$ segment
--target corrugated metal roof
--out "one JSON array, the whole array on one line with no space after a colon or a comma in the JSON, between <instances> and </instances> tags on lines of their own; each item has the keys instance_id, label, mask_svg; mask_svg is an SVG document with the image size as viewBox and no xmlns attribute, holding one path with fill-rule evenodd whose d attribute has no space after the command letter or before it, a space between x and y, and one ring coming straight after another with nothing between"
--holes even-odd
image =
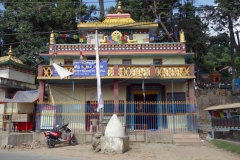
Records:
<instances>
[{"instance_id":1,"label":"corrugated metal roof","mask_svg":"<svg viewBox=\"0 0 240 160\"><path fill-rule=\"evenodd\" d=\"M233 103L231 104L227 104L214 106L204 109L205 110L218 110L231 109L240 108L240 103Z\"/></svg>"}]
</instances>

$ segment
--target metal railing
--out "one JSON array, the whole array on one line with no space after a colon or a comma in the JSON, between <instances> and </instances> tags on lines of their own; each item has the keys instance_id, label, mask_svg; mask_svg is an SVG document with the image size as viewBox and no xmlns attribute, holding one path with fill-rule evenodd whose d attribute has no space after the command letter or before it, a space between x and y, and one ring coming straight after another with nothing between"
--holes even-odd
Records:
<instances>
[{"instance_id":1,"label":"metal railing","mask_svg":"<svg viewBox=\"0 0 240 160\"><path fill-rule=\"evenodd\" d=\"M125 127L127 132L131 132L135 131L144 130L150 133L178 133L191 132L198 133L198 121L197 108L196 104L189 104L185 102L157 102L159 101L151 102L127 102L121 101L117 104L113 102L104 102L104 108L99 112L96 111L97 104L92 102L91 103L75 102L64 102L46 103L42 103L37 105L36 121L35 130L55 130L57 125L61 125L65 123L69 122L69 127L75 132L94 132L99 130L103 131L111 117L114 113L117 114L119 119Z\"/></svg>"}]
</instances>

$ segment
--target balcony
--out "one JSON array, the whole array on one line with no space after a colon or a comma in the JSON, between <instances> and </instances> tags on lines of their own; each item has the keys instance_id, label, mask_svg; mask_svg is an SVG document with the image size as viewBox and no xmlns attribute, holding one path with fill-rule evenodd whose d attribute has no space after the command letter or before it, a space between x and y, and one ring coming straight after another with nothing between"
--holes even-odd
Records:
<instances>
[{"instance_id":1,"label":"balcony","mask_svg":"<svg viewBox=\"0 0 240 160\"><path fill-rule=\"evenodd\" d=\"M115 78L119 79L124 78L143 79L141 78L150 79L156 78L163 79L176 79L183 78L190 79L195 78L194 73L194 66L192 65L163 65L159 66L141 65L108 65L107 70L107 76L103 76L101 77L102 79L107 78ZM45 66L39 66L38 69L38 79L60 79L59 77L53 76L53 66L49 65ZM74 66L72 65L63 65L62 67L71 72L74 72ZM89 79L93 79L97 78L94 76L90 76L92 77L86 77ZM83 77L81 77L71 77L74 79L79 79ZM65 79L69 79L69 76L68 78Z\"/></svg>"}]
</instances>

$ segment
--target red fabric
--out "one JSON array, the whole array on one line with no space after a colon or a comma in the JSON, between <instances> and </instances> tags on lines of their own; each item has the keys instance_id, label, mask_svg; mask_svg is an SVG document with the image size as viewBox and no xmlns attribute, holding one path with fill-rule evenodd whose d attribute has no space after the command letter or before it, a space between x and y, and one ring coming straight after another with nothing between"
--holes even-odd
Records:
<instances>
[{"instance_id":1,"label":"red fabric","mask_svg":"<svg viewBox=\"0 0 240 160\"><path fill-rule=\"evenodd\" d=\"M33 127L32 122L18 122L17 124L17 128L18 130L22 130L26 131L27 130L31 130L29 131L33 130Z\"/></svg>"},{"instance_id":2,"label":"red fabric","mask_svg":"<svg viewBox=\"0 0 240 160\"><path fill-rule=\"evenodd\" d=\"M66 34L62 34L62 38L66 38Z\"/></svg>"},{"instance_id":3,"label":"red fabric","mask_svg":"<svg viewBox=\"0 0 240 160\"><path fill-rule=\"evenodd\" d=\"M218 118L218 113L215 111L213 111L213 116L214 118Z\"/></svg>"},{"instance_id":4,"label":"red fabric","mask_svg":"<svg viewBox=\"0 0 240 160\"><path fill-rule=\"evenodd\" d=\"M82 46L80 44L80 59L82 60L83 59Z\"/></svg>"}]
</instances>

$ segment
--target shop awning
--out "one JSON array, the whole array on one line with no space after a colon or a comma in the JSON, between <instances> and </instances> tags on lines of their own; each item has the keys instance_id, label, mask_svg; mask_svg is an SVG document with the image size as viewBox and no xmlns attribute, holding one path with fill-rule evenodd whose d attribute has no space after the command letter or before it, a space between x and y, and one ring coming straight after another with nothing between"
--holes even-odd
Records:
<instances>
[{"instance_id":1,"label":"shop awning","mask_svg":"<svg viewBox=\"0 0 240 160\"><path fill-rule=\"evenodd\" d=\"M39 91L37 90L33 90L29 91L17 91L17 92L12 99L4 98L4 99L0 101L0 103L32 103L34 102L38 99L39 95Z\"/></svg>"},{"instance_id":2,"label":"shop awning","mask_svg":"<svg viewBox=\"0 0 240 160\"><path fill-rule=\"evenodd\" d=\"M235 109L240 108L240 103L231 103L233 104L228 104L213 106L205 109L203 109L208 111L211 110L218 110L231 109Z\"/></svg>"}]
</instances>

